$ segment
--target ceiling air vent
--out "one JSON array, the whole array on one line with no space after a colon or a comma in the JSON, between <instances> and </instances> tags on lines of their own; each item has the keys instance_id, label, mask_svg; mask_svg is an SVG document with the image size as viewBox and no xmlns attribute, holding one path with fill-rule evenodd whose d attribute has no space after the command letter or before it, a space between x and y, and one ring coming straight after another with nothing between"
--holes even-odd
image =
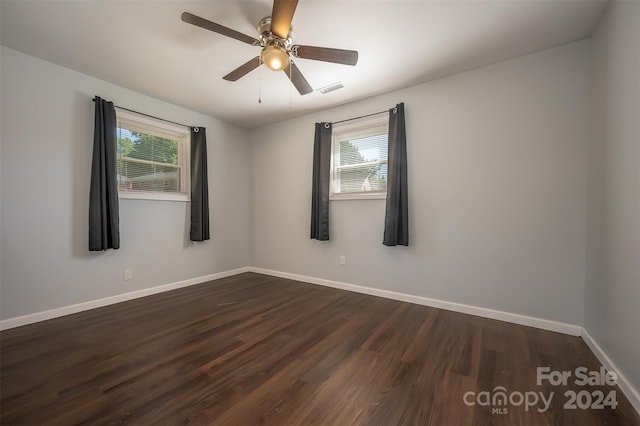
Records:
<instances>
[{"instance_id":1,"label":"ceiling air vent","mask_svg":"<svg viewBox=\"0 0 640 426\"><path fill-rule=\"evenodd\" d=\"M326 94L333 91L340 89L344 87L342 83L341 82L337 82L328 86L318 89L319 92L323 94Z\"/></svg>"}]
</instances>

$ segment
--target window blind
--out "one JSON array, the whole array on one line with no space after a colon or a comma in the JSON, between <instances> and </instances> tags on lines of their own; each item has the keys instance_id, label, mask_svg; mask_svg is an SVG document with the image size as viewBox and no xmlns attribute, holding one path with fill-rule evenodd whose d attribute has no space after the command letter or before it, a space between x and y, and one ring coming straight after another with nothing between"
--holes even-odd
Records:
<instances>
[{"instance_id":1,"label":"window blind","mask_svg":"<svg viewBox=\"0 0 640 426\"><path fill-rule=\"evenodd\" d=\"M334 193L354 193L386 191L387 184L388 158L388 135L386 127L376 127L358 131L341 133L336 132L334 150L334 166L333 187Z\"/></svg>"},{"instance_id":2,"label":"window blind","mask_svg":"<svg viewBox=\"0 0 640 426\"><path fill-rule=\"evenodd\" d=\"M185 180L187 171L185 167L185 135L143 125L120 118L117 122L117 158L118 190L123 191L165 193L186 193L188 189Z\"/></svg>"}]
</instances>

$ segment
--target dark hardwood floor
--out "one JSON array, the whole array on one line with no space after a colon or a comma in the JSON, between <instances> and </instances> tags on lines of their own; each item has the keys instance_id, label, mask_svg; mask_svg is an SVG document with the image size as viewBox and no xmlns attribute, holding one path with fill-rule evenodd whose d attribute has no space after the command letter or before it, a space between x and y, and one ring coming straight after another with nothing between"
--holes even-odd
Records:
<instances>
[{"instance_id":1,"label":"dark hardwood floor","mask_svg":"<svg viewBox=\"0 0 640 426\"><path fill-rule=\"evenodd\" d=\"M420 425L639 425L640 418L617 386L577 386L571 376L566 386L536 385L536 367L575 372L578 366L595 372L601 366L580 338L468 315L250 273L0 332L1 376L0 421L3 425L70 424L136 424L149 425L208 424L241 425L264 424L293 425L321 424L334 425L366 424L379 425L413 424ZM564 409L571 391L583 392L577 401L583 405L599 398L596 391L615 392L618 404L616 409ZM526 408L519 395L533 402L533 393L552 399L547 411L541 401ZM508 398L505 405L478 405L499 394L501 385Z\"/></svg>"}]
</instances>

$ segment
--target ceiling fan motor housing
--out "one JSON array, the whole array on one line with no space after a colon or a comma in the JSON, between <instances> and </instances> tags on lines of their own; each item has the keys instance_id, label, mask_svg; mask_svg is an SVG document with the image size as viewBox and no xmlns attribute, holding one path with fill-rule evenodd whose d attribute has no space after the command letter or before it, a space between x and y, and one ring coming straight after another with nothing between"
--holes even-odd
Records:
<instances>
[{"instance_id":1,"label":"ceiling fan motor housing","mask_svg":"<svg viewBox=\"0 0 640 426\"><path fill-rule=\"evenodd\" d=\"M291 26L287 35L287 39L282 39L272 33L270 29L271 25L271 16L268 16L261 19L258 24L257 28L259 35L260 42L263 47L268 46L277 46L283 48L288 51L291 49L292 43L293 27Z\"/></svg>"},{"instance_id":2,"label":"ceiling fan motor housing","mask_svg":"<svg viewBox=\"0 0 640 426\"><path fill-rule=\"evenodd\" d=\"M268 16L261 19L258 24L259 39L263 48L261 54L261 62L265 64L272 70L279 71L285 68L289 65L290 59L289 54L292 44L291 36L292 28L290 27L286 39L281 38L271 32L271 17Z\"/></svg>"}]
</instances>

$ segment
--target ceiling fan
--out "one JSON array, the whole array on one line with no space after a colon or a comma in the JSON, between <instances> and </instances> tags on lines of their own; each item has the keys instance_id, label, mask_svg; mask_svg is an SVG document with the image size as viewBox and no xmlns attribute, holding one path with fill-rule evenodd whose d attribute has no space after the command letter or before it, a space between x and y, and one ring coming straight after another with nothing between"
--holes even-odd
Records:
<instances>
[{"instance_id":1,"label":"ceiling fan","mask_svg":"<svg viewBox=\"0 0 640 426\"><path fill-rule=\"evenodd\" d=\"M275 71L284 71L300 94L304 95L313 92L312 88L290 57L330 62L348 65L356 65L358 58L358 51L292 44L291 35L292 29L291 24L298 0L274 0L272 14L260 20L257 27L259 35L257 39L229 28L187 12L182 13L181 17L182 21L226 36L262 48L261 54L250 60L223 77L223 79L230 81L236 81L262 64Z\"/></svg>"}]
</instances>

